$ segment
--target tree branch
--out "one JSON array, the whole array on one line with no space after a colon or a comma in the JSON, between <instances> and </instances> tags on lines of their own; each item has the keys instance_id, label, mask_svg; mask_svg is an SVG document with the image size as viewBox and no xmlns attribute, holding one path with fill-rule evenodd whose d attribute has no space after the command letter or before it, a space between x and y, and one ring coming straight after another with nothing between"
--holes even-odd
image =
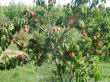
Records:
<instances>
[{"instance_id":1,"label":"tree branch","mask_svg":"<svg viewBox=\"0 0 110 82\"><path fill-rule=\"evenodd\" d=\"M72 81L74 74L72 71L72 75L70 77L69 82L73 82Z\"/></svg>"},{"instance_id":2,"label":"tree branch","mask_svg":"<svg viewBox=\"0 0 110 82\"><path fill-rule=\"evenodd\" d=\"M69 28L65 28L64 32L63 32L58 41L56 45L52 51L55 52L55 50L59 44L62 40L64 35L70 30L70 26Z\"/></svg>"}]
</instances>

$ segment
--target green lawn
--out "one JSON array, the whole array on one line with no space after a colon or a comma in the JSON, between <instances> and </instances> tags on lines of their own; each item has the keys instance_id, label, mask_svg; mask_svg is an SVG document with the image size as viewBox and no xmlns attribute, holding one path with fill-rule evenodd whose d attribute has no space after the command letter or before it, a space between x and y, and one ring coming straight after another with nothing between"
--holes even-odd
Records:
<instances>
[{"instance_id":1,"label":"green lawn","mask_svg":"<svg viewBox=\"0 0 110 82\"><path fill-rule=\"evenodd\" d=\"M98 81L99 82L110 82L110 63L101 63L100 66L100 70L102 74L102 80Z\"/></svg>"},{"instance_id":2,"label":"green lawn","mask_svg":"<svg viewBox=\"0 0 110 82\"><path fill-rule=\"evenodd\" d=\"M49 70L48 69L45 65L42 66L37 68L36 70L36 68L33 63L34 62L31 63L26 65L22 67L17 67L14 69L7 71L8 70L0 71L0 82L51 82L51 71ZM97 82L110 82L110 63L100 63L100 70L102 73L102 79L99 81ZM91 81L89 82L93 82L95 81ZM51 67L53 66L51 65L50 65Z\"/></svg>"},{"instance_id":3,"label":"green lawn","mask_svg":"<svg viewBox=\"0 0 110 82\"><path fill-rule=\"evenodd\" d=\"M46 82L50 81L51 71L49 70L48 69L46 66L38 67L36 70L36 67L35 67L33 62L31 62L31 63L26 65L22 67L17 67L14 69L7 71L8 70L0 71L0 82Z\"/></svg>"},{"instance_id":4,"label":"green lawn","mask_svg":"<svg viewBox=\"0 0 110 82\"><path fill-rule=\"evenodd\" d=\"M17 67L14 69L7 71L8 70L0 71L0 82L36 82L36 78L35 80L36 76L35 65L34 67L33 63L26 65L22 67Z\"/></svg>"}]
</instances>

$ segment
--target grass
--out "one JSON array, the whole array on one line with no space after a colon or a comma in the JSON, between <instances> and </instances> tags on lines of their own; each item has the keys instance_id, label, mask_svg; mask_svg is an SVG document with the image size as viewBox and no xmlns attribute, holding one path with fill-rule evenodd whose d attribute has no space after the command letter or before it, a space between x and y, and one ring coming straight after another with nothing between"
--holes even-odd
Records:
<instances>
[{"instance_id":1,"label":"grass","mask_svg":"<svg viewBox=\"0 0 110 82\"><path fill-rule=\"evenodd\" d=\"M49 70L48 69L44 64L42 67L38 67L36 70L36 67L35 67L33 62L31 62L31 63L26 65L22 67L17 67L14 69L12 69L8 71L9 70L0 71L0 82L49 82L51 78L51 71Z\"/></svg>"},{"instance_id":2,"label":"grass","mask_svg":"<svg viewBox=\"0 0 110 82\"><path fill-rule=\"evenodd\" d=\"M0 82L51 82L51 74L52 74L50 70L44 65L40 67L39 66L36 70L36 67L35 67L33 62L31 62L31 63L26 65L22 67L17 67L14 69L7 71L8 70L0 71ZM100 70L102 74L102 79L97 82L110 82L110 63L100 63ZM88 81L91 82L95 82L93 81ZM54 65L50 65L51 67Z\"/></svg>"},{"instance_id":3,"label":"grass","mask_svg":"<svg viewBox=\"0 0 110 82\"><path fill-rule=\"evenodd\" d=\"M99 81L97 82L110 82L110 63L105 62L107 63L104 62L100 64L100 70L102 74L102 79Z\"/></svg>"},{"instance_id":4,"label":"grass","mask_svg":"<svg viewBox=\"0 0 110 82\"><path fill-rule=\"evenodd\" d=\"M9 70L0 71L0 82L36 82L36 78L35 80L36 76L35 65L34 67L33 63L26 65L23 67L17 67L14 69L7 71Z\"/></svg>"}]
</instances>

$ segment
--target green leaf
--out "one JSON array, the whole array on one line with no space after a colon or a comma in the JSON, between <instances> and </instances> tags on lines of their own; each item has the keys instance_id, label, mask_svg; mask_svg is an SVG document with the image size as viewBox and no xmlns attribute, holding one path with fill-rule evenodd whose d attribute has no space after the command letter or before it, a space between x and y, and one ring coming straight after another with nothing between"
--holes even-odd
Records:
<instances>
[{"instance_id":1,"label":"green leaf","mask_svg":"<svg viewBox=\"0 0 110 82\"><path fill-rule=\"evenodd\" d=\"M80 60L82 58L82 54L79 50L78 56L78 60Z\"/></svg>"},{"instance_id":2,"label":"green leaf","mask_svg":"<svg viewBox=\"0 0 110 82\"><path fill-rule=\"evenodd\" d=\"M95 81L97 81L101 79L101 73L99 72L97 72L95 76Z\"/></svg>"},{"instance_id":3,"label":"green leaf","mask_svg":"<svg viewBox=\"0 0 110 82\"><path fill-rule=\"evenodd\" d=\"M0 56L2 53L2 48L0 46Z\"/></svg>"},{"instance_id":4,"label":"green leaf","mask_svg":"<svg viewBox=\"0 0 110 82\"><path fill-rule=\"evenodd\" d=\"M108 44L108 47L110 47L110 41Z\"/></svg>"},{"instance_id":5,"label":"green leaf","mask_svg":"<svg viewBox=\"0 0 110 82\"><path fill-rule=\"evenodd\" d=\"M69 48L67 44L64 44L64 48L67 52L69 49Z\"/></svg>"},{"instance_id":6,"label":"green leaf","mask_svg":"<svg viewBox=\"0 0 110 82\"><path fill-rule=\"evenodd\" d=\"M91 38L87 38L86 41L90 46L92 43L92 39Z\"/></svg>"}]
</instances>

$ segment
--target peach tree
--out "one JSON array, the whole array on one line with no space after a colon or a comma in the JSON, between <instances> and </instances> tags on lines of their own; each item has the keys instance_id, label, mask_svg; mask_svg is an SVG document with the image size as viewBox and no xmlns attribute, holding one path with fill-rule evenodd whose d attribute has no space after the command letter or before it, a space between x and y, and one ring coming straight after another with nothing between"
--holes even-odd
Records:
<instances>
[{"instance_id":1,"label":"peach tree","mask_svg":"<svg viewBox=\"0 0 110 82\"><path fill-rule=\"evenodd\" d=\"M58 11L54 9L60 9L54 7L56 2L56 0L49 0L48 2L48 6L46 7L44 0L38 0L36 1L37 7L33 12L31 9L31 11L26 8L25 7L24 15L24 19L22 19L14 18L13 23L13 24L6 25L7 28L4 28L0 29L1 37L0 43L1 42L0 52L1 52L7 48L12 40L15 33L20 31L21 27L23 27L25 32L32 33L33 37L29 42L28 46L24 46L24 44L22 43L16 42L16 43L20 50L24 50L29 55L28 58L21 55L20 55L16 58L20 59L18 60L15 58L10 59L9 61L1 65L5 65L2 69L6 68L5 67L10 69L11 67L14 68L17 64L20 65L26 64L28 62L34 60L36 65L40 66L44 64L46 64L49 69L51 69L56 78L58 78L57 81L66 82L70 82L74 81L79 82L86 82L95 76L95 80L101 79L101 75L99 70L98 72L98 66L99 58L109 53L110 44L109 41L109 27L110 23L108 18L109 16L109 9L105 8L103 4L102 3L99 7L97 6L100 0L92 0L92 2L89 0L77 0L73 1L73 0L68 5L64 4L62 9L58 12ZM48 62L52 62L55 66L56 67L55 69L51 68L48 64ZM101 0L101 2L105 2L105 0ZM10 63L8 62L13 62L14 59L14 63ZM78 31L78 34L74 33ZM54 78L53 81L55 80L56 81ZM89 6L87 5L90 4ZM74 37L76 36L77 38Z\"/></svg>"},{"instance_id":2,"label":"peach tree","mask_svg":"<svg viewBox=\"0 0 110 82\"><path fill-rule=\"evenodd\" d=\"M106 27L101 26L103 23L107 25L110 25L104 22L105 19L106 21L105 12L106 11L101 12L101 7L104 5L100 5L98 9L97 4L98 6L99 0L93 0L92 3L89 0L76 0L66 5L65 4L63 9L64 15L60 15L51 17L51 12L54 8L55 2L54 0L49 0L48 2L48 6L47 10L43 8L39 11L38 9L34 11L27 11L26 10L25 15L27 19L27 24L26 24L28 28L23 27L25 28L23 29L29 29L29 33L34 33L33 38L29 41L29 45L27 47L27 53L30 55L31 59L36 61L36 65L41 66L42 64L46 64L49 61L53 61L56 67L56 70L53 70L53 69L49 67L52 70L56 77L58 76L62 82L68 81L72 82L75 78L77 82L83 82L88 81L91 77L95 77L95 81L101 78L101 75L98 69L99 56L103 56L105 50L106 51L103 41L105 42L107 40L104 40L102 34L104 34L102 30ZM81 37L76 41L74 37L79 35L74 35L72 34L76 31L79 31ZM87 5L89 2L92 4L88 7ZM55 20L51 24L52 19ZM35 33L34 34L35 31L36 30L39 32ZM105 2L105 0L100 1Z\"/></svg>"},{"instance_id":3,"label":"peach tree","mask_svg":"<svg viewBox=\"0 0 110 82\"><path fill-rule=\"evenodd\" d=\"M17 65L22 65L27 63L27 62L26 58L27 59L24 55L24 57L22 57L19 55L18 57L10 58L6 55L2 53L2 52L6 50L11 44L11 43L15 41L13 40L14 38L14 34L15 36L16 32L19 32L21 28L25 23L25 20L20 18L14 17L13 21L9 22L5 20L6 21L3 21L1 26L0 29L0 56L1 54L4 56L1 58L0 65L0 70L9 69L15 68ZM25 61L22 61L23 60Z\"/></svg>"}]
</instances>

